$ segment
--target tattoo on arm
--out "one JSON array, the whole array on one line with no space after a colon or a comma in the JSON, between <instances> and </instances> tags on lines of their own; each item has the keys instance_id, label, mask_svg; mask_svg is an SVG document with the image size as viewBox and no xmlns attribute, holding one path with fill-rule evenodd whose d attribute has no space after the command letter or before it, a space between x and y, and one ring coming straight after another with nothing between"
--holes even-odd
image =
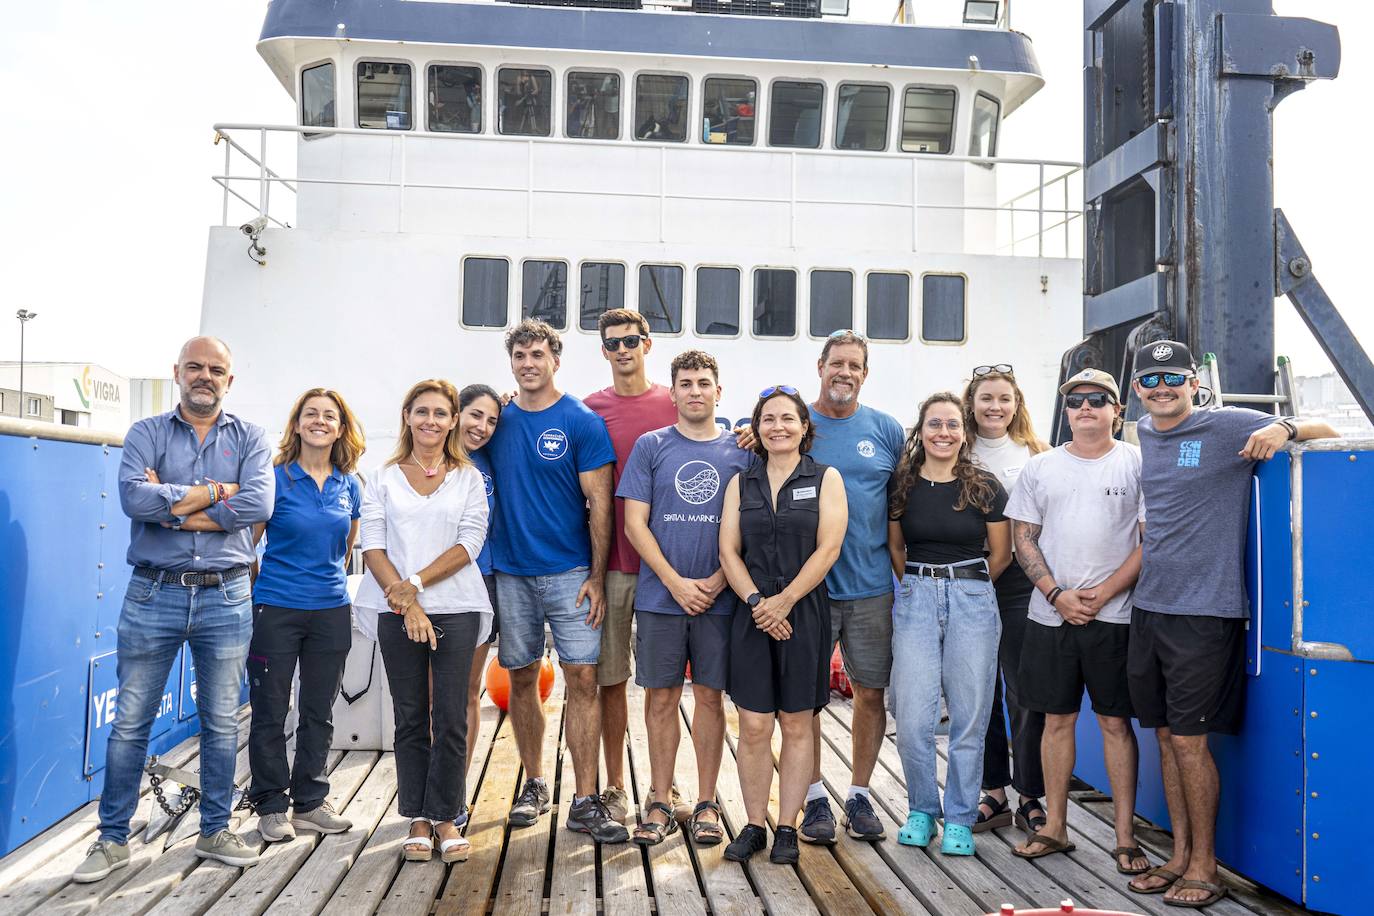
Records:
<instances>
[{"instance_id":1,"label":"tattoo on arm","mask_svg":"<svg viewBox=\"0 0 1374 916\"><path fill-rule=\"evenodd\" d=\"M1016 557L1028 579L1034 583L1047 576L1052 576L1038 543L1042 525L1013 520L1013 532Z\"/></svg>"}]
</instances>

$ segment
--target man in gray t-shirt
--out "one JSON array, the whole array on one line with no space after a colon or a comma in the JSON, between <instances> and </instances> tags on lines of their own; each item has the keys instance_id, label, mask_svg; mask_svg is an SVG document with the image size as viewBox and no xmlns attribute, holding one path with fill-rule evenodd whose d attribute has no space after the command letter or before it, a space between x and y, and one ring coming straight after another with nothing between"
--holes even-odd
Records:
<instances>
[{"instance_id":1,"label":"man in gray t-shirt","mask_svg":"<svg viewBox=\"0 0 1374 916\"><path fill-rule=\"evenodd\" d=\"M1140 578L1135 591L1127 669L1132 705L1142 726L1157 728L1168 811L1177 831L1186 829L1168 863L1132 879L1132 891L1165 894L1166 901L1192 906L1207 905L1225 894L1217 879L1214 842L1219 782L1207 742L1208 732L1237 733L1244 708L1244 630L1248 609L1243 579L1243 549L1254 463L1271 457L1288 441L1337 436L1327 423L1282 418L1240 408L1195 409L1192 402L1199 385L1188 346L1163 339L1141 347L1135 359L1134 389L1149 415L1137 425L1142 453L1142 482L1147 517Z\"/></svg>"}]
</instances>

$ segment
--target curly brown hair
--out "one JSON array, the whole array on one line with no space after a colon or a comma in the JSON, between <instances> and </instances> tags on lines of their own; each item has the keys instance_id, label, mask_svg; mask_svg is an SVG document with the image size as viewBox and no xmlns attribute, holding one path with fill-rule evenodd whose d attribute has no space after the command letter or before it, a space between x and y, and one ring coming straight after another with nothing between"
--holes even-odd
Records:
<instances>
[{"instance_id":1,"label":"curly brown hair","mask_svg":"<svg viewBox=\"0 0 1374 916\"><path fill-rule=\"evenodd\" d=\"M921 403L917 421L907 438L903 450L903 457L897 468L889 504L889 515L898 516L905 510L908 495L926 459L921 435L929 408L938 403L946 403L954 406L963 417L964 405L960 398L952 392L945 391L933 394ZM972 505L984 514L991 511L996 493L996 478L973 462L971 432L966 426L964 437L957 454L953 472L960 485L960 493L954 507L955 511L962 511Z\"/></svg>"}]
</instances>

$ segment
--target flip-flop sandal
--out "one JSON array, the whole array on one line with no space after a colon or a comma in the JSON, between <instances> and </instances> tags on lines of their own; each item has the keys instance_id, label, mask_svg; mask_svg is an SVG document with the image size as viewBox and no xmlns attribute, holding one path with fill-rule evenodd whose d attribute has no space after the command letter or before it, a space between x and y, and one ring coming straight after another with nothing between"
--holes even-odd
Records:
<instances>
[{"instance_id":1,"label":"flip-flop sandal","mask_svg":"<svg viewBox=\"0 0 1374 916\"><path fill-rule=\"evenodd\" d=\"M721 807L714 801L706 800L698 803L693 810L689 822L689 828L693 844L704 847L717 845L723 840L724 832L720 822L721 814ZM699 815L708 810L714 811L717 821L701 821Z\"/></svg>"},{"instance_id":2,"label":"flip-flop sandal","mask_svg":"<svg viewBox=\"0 0 1374 916\"><path fill-rule=\"evenodd\" d=\"M674 817L672 808L661 802L655 801L648 805L646 815L655 811L661 811L667 819L667 823L663 824L643 818L636 828L631 839L635 844L643 846L655 846L677 831L678 823Z\"/></svg>"},{"instance_id":3,"label":"flip-flop sandal","mask_svg":"<svg viewBox=\"0 0 1374 916\"><path fill-rule=\"evenodd\" d=\"M1012 854L1024 859L1035 859L1053 854L1073 852L1077 846L1070 841L1062 841L1045 834L1035 833L1022 845L1036 844L1040 845L1041 850L1032 852L1024 852L1018 847L1012 847Z\"/></svg>"},{"instance_id":4,"label":"flip-flop sandal","mask_svg":"<svg viewBox=\"0 0 1374 916\"><path fill-rule=\"evenodd\" d=\"M403 844L402 856L405 861L416 862L430 862L433 854L433 838L431 834L422 836L408 836ZM412 829L418 823L431 824L426 818L414 818L411 822Z\"/></svg>"},{"instance_id":5,"label":"flip-flop sandal","mask_svg":"<svg viewBox=\"0 0 1374 916\"><path fill-rule=\"evenodd\" d=\"M1022 801L1016 810L1014 818L1016 826L1028 834L1038 834L1047 824L1047 816L1042 804L1035 797Z\"/></svg>"},{"instance_id":6,"label":"flip-flop sandal","mask_svg":"<svg viewBox=\"0 0 1374 916\"><path fill-rule=\"evenodd\" d=\"M1151 869L1149 865L1134 869L1122 867L1120 860L1124 855L1128 860L1138 858L1148 858L1139 846L1123 847L1118 846L1113 851L1113 856L1116 861L1116 868L1119 873L1132 876L1146 873Z\"/></svg>"},{"instance_id":7,"label":"flip-flop sandal","mask_svg":"<svg viewBox=\"0 0 1374 916\"><path fill-rule=\"evenodd\" d=\"M1162 866L1157 866L1146 870L1142 875L1164 879L1167 883L1157 887L1145 889L1140 888L1133 882L1128 882L1127 889L1133 893L1145 895L1160 894L1164 893L1183 877Z\"/></svg>"},{"instance_id":8,"label":"flip-flop sandal","mask_svg":"<svg viewBox=\"0 0 1374 916\"><path fill-rule=\"evenodd\" d=\"M1171 890L1204 890L1208 892L1207 896L1197 900L1180 900L1164 896L1163 901L1166 905L1175 907L1200 909L1211 905L1223 899L1227 894L1227 890L1224 886L1205 881L1187 880L1180 880L1171 886Z\"/></svg>"},{"instance_id":9,"label":"flip-flop sandal","mask_svg":"<svg viewBox=\"0 0 1374 916\"><path fill-rule=\"evenodd\" d=\"M1010 825L1013 820L1013 815L1006 800L998 800L989 794L984 794L979 803L980 808L975 823L971 829L975 833L980 833ZM981 809L984 805L993 812L986 816Z\"/></svg>"}]
</instances>

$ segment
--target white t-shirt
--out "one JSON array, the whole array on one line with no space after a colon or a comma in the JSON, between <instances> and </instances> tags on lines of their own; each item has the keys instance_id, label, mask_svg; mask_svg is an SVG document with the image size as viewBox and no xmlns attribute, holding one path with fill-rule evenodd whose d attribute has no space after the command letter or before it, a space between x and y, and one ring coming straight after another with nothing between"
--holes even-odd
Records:
<instances>
[{"instance_id":1,"label":"white t-shirt","mask_svg":"<svg viewBox=\"0 0 1374 916\"><path fill-rule=\"evenodd\" d=\"M1141 452L1137 446L1117 441L1110 452L1097 459L1076 458L1064 445L1032 457L1024 467L1004 513L1010 518L1042 526L1038 544L1056 583L1066 589L1097 585L1118 569L1140 542L1138 523L1145 520L1141 486ZM1131 590L1127 590L1114 597L1097 615L1099 621L1126 624L1130 620ZM1058 626L1064 621L1038 590L1031 596L1029 619L1048 626Z\"/></svg>"},{"instance_id":2,"label":"white t-shirt","mask_svg":"<svg viewBox=\"0 0 1374 916\"><path fill-rule=\"evenodd\" d=\"M997 438L975 437L972 450L974 458L988 470L995 474L1009 495L1014 493L1016 484L1023 469L1032 456L1029 446L1015 442L1008 434Z\"/></svg>"}]
</instances>

